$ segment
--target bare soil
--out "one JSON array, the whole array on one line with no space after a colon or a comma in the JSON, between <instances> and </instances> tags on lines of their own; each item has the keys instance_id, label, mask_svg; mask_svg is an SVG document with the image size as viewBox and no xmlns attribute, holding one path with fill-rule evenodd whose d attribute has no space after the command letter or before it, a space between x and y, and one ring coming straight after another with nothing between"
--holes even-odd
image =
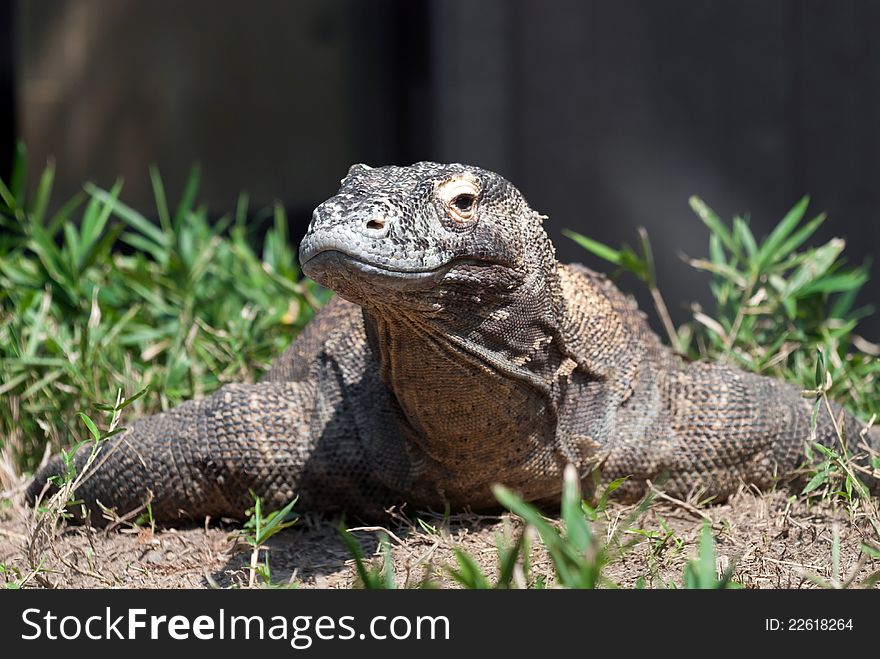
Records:
<instances>
[{"instance_id":1,"label":"bare soil","mask_svg":"<svg viewBox=\"0 0 880 659\"><path fill-rule=\"evenodd\" d=\"M726 504L699 508L682 502L656 501L622 536L633 545L604 569L610 585L622 587L681 587L684 567L697 553L703 524L710 523L716 544L716 566L719 574L734 565L734 580L749 588L816 588L815 577L846 582L853 588L880 569L880 562L864 552L861 545L880 546L880 527L873 504L858 512L827 502L805 501L786 492L758 493L744 488ZM110 531L63 525L54 541L37 553L29 552L34 513L15 498L0 502L0 578L29 587L78 588L180 588L247 587L251 548L235 538L236 525L219 522L199 527L155 529L123 525ZM462 514L446 517L421 514L421 522L393 510L385 527L353 527L368 560L381 565L378 537L386 532L392 544L396 585L413 588L427 581L436 586L456 586L447 569L455 564L453 549L458 547L472 555L492 580L497 573L497 539L521 530L519 519L509 515L485 516ZM308 588L349 588L359 586L353 561L337 530L340 521L306 514L290 529L271 539L267 547L272 583ZM608 537L634 507L611 502L595 524L595 531ZM554 577L553 565L540 542L532 542L530 580L540 575L552 586ZM835 532L839 538L839 564L835 572L832 549Z\"/></svg>"}]
</instances>

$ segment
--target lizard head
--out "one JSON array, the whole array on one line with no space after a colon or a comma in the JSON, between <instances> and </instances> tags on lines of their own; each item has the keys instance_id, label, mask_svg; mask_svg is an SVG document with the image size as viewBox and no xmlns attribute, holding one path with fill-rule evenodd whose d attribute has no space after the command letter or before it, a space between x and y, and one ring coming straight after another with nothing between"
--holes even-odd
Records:
<instances>
[{"instance_id":1,"label":"lizard head","mask_svg":"<svg viewBox=\"0 0 880 659\"><path fill-rule=\"evenodd\" d=\"M527 267L531 252L544 243L552 251L540 225L540 216L530 208L519 191L502 176L473 166L424 162L405 167L390 166L378 168L352 165L337 194L317 207L299 251L304 274L354 302L366 306L384 301L405 305L459 290L513 290L533 268Z\"/></svg>"}]
</instances>

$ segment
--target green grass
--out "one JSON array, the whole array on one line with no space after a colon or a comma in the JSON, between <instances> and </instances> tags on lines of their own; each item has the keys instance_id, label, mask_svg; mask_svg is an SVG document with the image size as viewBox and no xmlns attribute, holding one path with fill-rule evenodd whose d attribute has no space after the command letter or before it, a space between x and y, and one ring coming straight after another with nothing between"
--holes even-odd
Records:
<instances>
[{"instance_id":1,"label":"green grass","mask_svg":"<svg viewBox=\"0 0 880 659\"><path fill-rule=\"evenodd\" d=\"M356 587L373 590L378 589L396 589L395 574L390 545L387 534L381 533L379 540L379 548L382 559L381 567L369 564L359 543L350 532L341 526L339 530L341 538L354 561L357 578L355 583ZM428 586L427 581L421 585Z\"/></svg>"},{"instance_id":2,"label":"green grass","mask_svg":"<svg viewBox=\"0 0 880 659\"><path fill-rule=\"evenodd\" d=\"M20 146L10 182L0 182L0 437L5 438L6 458L23 470L34 469L48 443L56 450L69 443L72 430L81 425L76 413L91 410L93 401L112 400L118 390L131 393L149 386L149 393L136 403L134 417L166 409L232 381L253 381L290 342L327 294L300 276L294 249L288 242L286 217L280 205L251 214L244 193L233 212L215 221L198 200L199 170L194 168L177 203L170 207L158 171L151 170L157 224L122 202L122 182L105 191L87 183L82 193L60 205L56 213L48 215L55 166L49 164L30 194L24 176L26 155ZM272 222L262 241L248 229L265 221Z\"/></svg>"},{"instance_id":3,"label":"green grass","mask_svg":"<svg viewBox=\"0 0 880 659\"><path fill-rule=\"evenodd\" d=\"M242 540L252 548L249 566L249 576L248 587L254 587L259 579L259 583L266 587L274 587L271 577L271 572L268 548L264 545L276 534L294 525L297 520L297 515L292 511L297 499L292 500L281 509L267 513L263 513L263 504L260 497L251 492L251 496L254 500L254 507L248 511L249 515L242 529L235 534L237 538ZM264 560L260 561L261 552Z\"/></svg>"},{"instance_id":4,"label":"green grass","mask_svg":"<svg viewBox=\"0 0 880 659\"><path fill-rule=\"evenodd\" d=\"M859 348L868 345L855 331L859 319L873 312L873 308L855 308L856 297L868 278L867 265L851 267L843 256L844 241L837 237L815 248L806 244L826 218L822 213L807 220L808 197L802 198L763 239L753 236L747 220L738 216L728 225L699 197L691 197L690 206L708 230L708 258L687 259L690 266L707 274L715 309L693 308L693 320L674 328L659 292L648 235L640 228L640 250L624 246L617 250L570 231L568 235L584 248L645 282L651 291L671 345L687 357L729 361L746 370L774 376L813 390L819 352L823 353L830 382L826 392L865 419L880 411L880 391L875 384L880 373L880 361Z\"/></svg>"}]
</instances>

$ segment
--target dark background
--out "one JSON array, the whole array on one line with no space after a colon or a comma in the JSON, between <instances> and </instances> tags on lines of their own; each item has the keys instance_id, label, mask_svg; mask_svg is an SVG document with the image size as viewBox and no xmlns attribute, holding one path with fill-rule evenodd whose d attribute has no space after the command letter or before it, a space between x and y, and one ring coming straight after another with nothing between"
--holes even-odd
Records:
<instances>
[{"instance_id":1,"label":"dark background","mask_svg":"<svg viewBox=\"0 0 880 659\"><path fill-rule=\"evenodd\" d=\"M0 8L0 158L6 167L16 136L28 142L32 175L54 156L58 167L56 202L76 191L85 179L109 186L118 175L125 176L124 200L151 215L148 164L158 163L172 196L181 188L191 163L202 163L205 199L217 216L232 209L239 190L248 189L256 206L280 199L289 210L297 241L314 206L332 193L352 161L376 165L420 160L465 161L498 171L517 184L535 208L547 214L560 257L608 269L559 234L567 226L613 245L636 240L636 226L646 226L653 241L661 287L677 319L686 318L685 302L706 297L705 279L680 261L678 254L706 255L707 234L686 203L696 193L725 217L749 212L754 233L762 236L803 193L813 195L812 211L831 215L816 240L844 236L851 263L880 252L880 2L849 0L619 0L615 2L540 0L263 0L248 2L208 0L17 0ZM880 319L875 315L860 326L867 339L880 340ZM878 298L877 265L862 303Z\"/></svg>"}]
</instances>

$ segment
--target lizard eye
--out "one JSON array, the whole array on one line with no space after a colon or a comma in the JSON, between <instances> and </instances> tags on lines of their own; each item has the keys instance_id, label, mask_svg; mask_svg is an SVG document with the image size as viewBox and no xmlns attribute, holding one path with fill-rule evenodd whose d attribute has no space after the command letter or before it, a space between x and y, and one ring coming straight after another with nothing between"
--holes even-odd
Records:
<instances>
[{"instance_id":1,"label":"lizard eye","mask_svg":"<svg viewBox=\"0 0 880 659\"><path fill-rule=\"evenodd\" d=\"M480 190L476 182L469 177L457 177L445 181L439 184L437 190L438 195L443 202L449 214L456 222L463 223L472 219L475 213Z\"/></svg>"},{"instance_id":2,"label":"lizard eye","mask_svg":"<svg viewBox=\"0 0 880 659\"><path fill-rule=\"evenodd\" d=\"M451 202L453 206L455 206L458 211L463 212L467 212L471 211L476 200L475 195L466 193L456 196Z\"/></svg>"}]
</instances>

